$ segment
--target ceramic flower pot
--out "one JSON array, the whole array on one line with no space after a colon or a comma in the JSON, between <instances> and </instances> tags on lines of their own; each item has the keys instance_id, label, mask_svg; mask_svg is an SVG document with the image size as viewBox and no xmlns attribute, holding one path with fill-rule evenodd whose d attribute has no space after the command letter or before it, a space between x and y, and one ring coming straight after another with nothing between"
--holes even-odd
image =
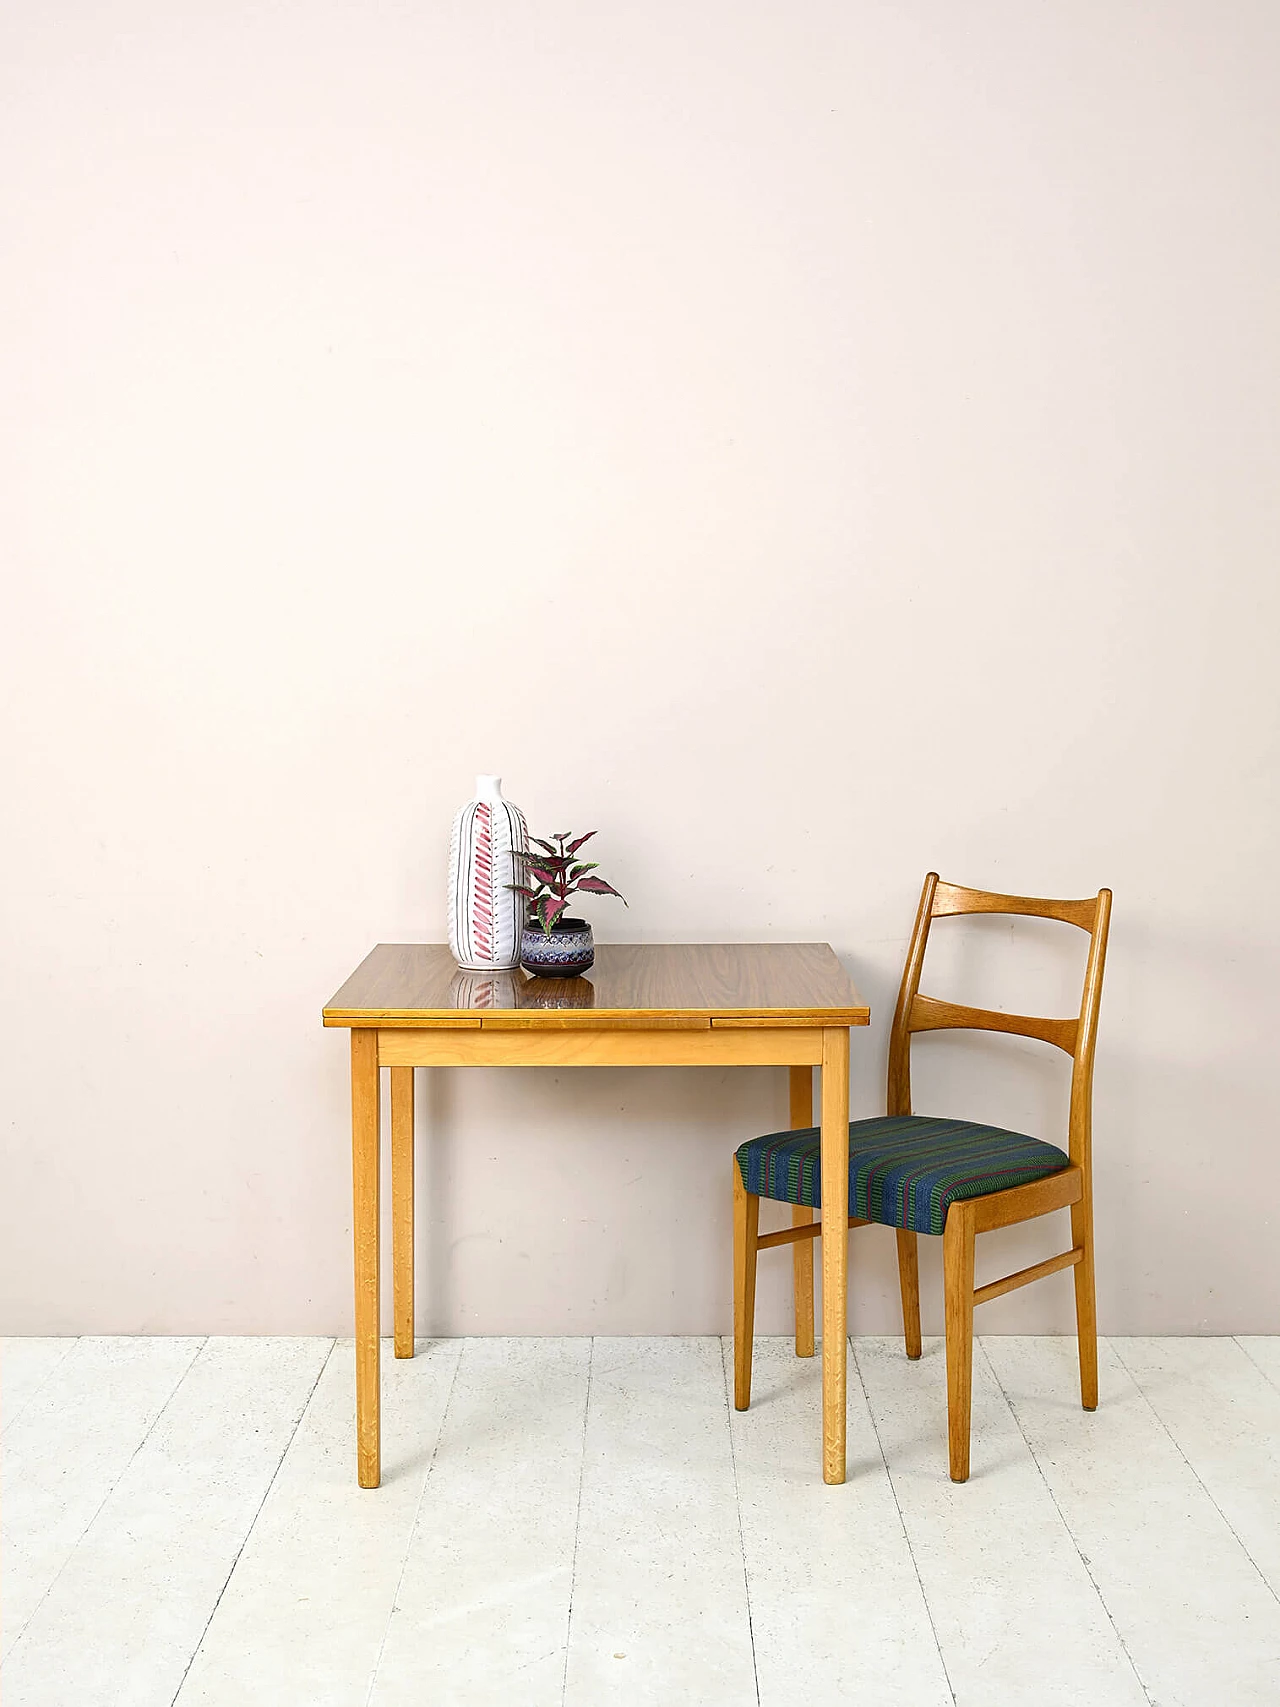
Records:
<instances>
[{"instance_id":1,"label":"ceramic flower pot","mask_svg":"<svg viewBox=\"0 0 1280 1707\"><path fill-rule=\"evenodd\" d=\"M528 830L522 812L502 797L500 777L478 776L475 798L459 811L454 821L450 849L448 888L448 934L451 951L461 968L478 972L513 970L519 962L521 930L525 914L523 901L506 886L524 876L511 854L528 849Z\"/></svg>"},{"instance_id":2,"label":"ceramic flower pot","mask_svg":"<svg viewBox=\"0 0 1280 1707\"><path fill-rule=\"evenodd\" d=\"M576 976L590 969L594 961L594 944L591 926L582 919L566 918L556 922L548 936L539 925L524 926L520 949L520 965L532 976L538 978L564 978Z\"/></svg>"}]
</instances>

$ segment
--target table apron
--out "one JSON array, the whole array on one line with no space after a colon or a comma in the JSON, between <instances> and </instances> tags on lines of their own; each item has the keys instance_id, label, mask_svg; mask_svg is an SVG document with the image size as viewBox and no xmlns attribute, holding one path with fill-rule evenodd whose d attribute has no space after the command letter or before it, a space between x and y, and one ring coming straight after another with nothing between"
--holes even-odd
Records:
<instances>
[{"instance_id":1,"label":"table apron","mask_svg":"<svg viewBox=\"0 0 1280 1707\"><path fill-rule=\"evenodd\" d=\"M719 1025L702 1030L545 1031L378 1029L378 1065L388 1067L445 1066L612 1066L817 1065L821 1062L823 1027L733 1028Z\"/></svg>"}]
</instances>

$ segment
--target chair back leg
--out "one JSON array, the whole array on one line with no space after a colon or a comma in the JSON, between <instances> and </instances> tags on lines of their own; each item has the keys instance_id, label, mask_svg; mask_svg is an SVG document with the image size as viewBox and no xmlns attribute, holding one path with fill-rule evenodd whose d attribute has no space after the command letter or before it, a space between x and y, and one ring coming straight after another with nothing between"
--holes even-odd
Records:
<instances>
[{"instance_id":1,"label":"chair back leg","mask_svg":"<svg viewBox=\"0 0 1280 1707\"><path fill-rule=\"evenodd\" d=\"M898 1288L903 1296L903 1333L906 1339L906 1356L913 1357L920 1355L920 1252L916 1246L916 1237L909 1227L898 1227Z\"/></svg>"},{"instance_id":2,"label":"chair back leg","mask_svg":"<svg viewBox=\"0 0 1280 1707\"><path fill-rule=\"evenodd\" d=\"M747 1410L750 1399L759 1209L759 1198L745 1190L736 1156L733 1161L734 1327L734 1403L737 1410Z\"/></svg>"},{"instance_id":3,"label":"chair back leg","mask_svg":"<svg viewBox=\"0 0 1280 1707\"><path fill-rule=\"evenodd\" d=\"M944 1286L950 1478L955 1482L965 1482L969 1477L973 1336L975 1215L973 1202L953 1202L944 1227Z\"/></svg>"},{"instance_id":4,"label":"chair back leg","mask_svg":"<svg viewBox=\"0 0 1280 1707\"><path fill-rule=\"evenodd\" d=\"M909 1229L897 1229L897 1244L899 1275L904 1327L906 1354L909 1359L919 1359L922 1353L917 1235Z\"/></svg>"},{"instance_id":5,"label":"chair back leg","mask_svg":"<svg viewBox=\"0 0 1280 1707\"><path fill-rule=\"evenodd\" d=\"M795 1320L795 1352L798 1357L813 1357L815 1352L814 1297L814 1247L820 1240L801 1239L793 1245L794 1314ZM809 1225L815 1218L815 1212L806 1206L792 1205L792 1222L794 1226Z\"/></svg>"},{"instance_id":6,"label":"chair back leg","mask_svg":"<svg viewBox=\"0 0 1280 1707\"><path fill-rule=\"evenodd\" d=\"M1081 1248L1085 1254L1073 1269L1074 1278L1082 1407L1090 1412L1098 1406L1098 1370L1092 1208L1088 1192L1085 1196L1070 1208L1073 1247Z\"/></svg>"}]
</instances>

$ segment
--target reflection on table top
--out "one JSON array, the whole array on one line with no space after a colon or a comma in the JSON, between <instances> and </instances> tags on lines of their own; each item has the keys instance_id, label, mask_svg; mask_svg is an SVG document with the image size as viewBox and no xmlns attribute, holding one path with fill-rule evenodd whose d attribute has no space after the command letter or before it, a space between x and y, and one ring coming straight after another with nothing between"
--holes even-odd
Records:
<instances>
[{"instance_id":1,"label":"reflection on table top","mask_svg":"<svg viewBox=\"0 0 1280 1707\"><path fill-rule=\"evenodd\" d=\"M530 978L520 970L494 973L459 970L446 944L380 944L366 958L324 1009L324 1025L347 1027L449 1024L464 1015L482 1014L482 1025L506 1028L563 1024L578 1012L584 1025L599 1023L703 1027L709 1024L866 1025L870 1012L828 944L751 944L597 945L595 965L588 974L568 979Z\"/></svg>"}]
</instances>

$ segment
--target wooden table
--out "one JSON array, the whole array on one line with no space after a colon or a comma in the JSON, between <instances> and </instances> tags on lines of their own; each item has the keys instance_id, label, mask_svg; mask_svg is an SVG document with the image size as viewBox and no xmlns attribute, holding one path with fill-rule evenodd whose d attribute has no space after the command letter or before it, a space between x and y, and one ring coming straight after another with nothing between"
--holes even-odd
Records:
<instances>
[{"instance_id":1,"label":"wooden table","mask_svg":"<svg viewBox=\"0 0 1280 1707\"><path fill-rule=\"evenodd\" d=\"M413 1356L414 1068L421 1066L783 1066L790 1069L792 1126L813 1124L813 1066L820 1066L823 1300L823 1475L828 1484L845 1480L847 1223L848 1027L869 1023L868 1010L828 945L600 945L590 974L570 980L529 979L522 973L460 973L445 945L383 945L371 952L324 1009L324 1025L351 1031L358 1479L363 1488L380 1482L380 1068L390 1069L394 1324L396 1356ZM806 1265L811 1312L813 1260L806 1240L796 1248L797 1307Z\"/></svg>"}]
</instances>

